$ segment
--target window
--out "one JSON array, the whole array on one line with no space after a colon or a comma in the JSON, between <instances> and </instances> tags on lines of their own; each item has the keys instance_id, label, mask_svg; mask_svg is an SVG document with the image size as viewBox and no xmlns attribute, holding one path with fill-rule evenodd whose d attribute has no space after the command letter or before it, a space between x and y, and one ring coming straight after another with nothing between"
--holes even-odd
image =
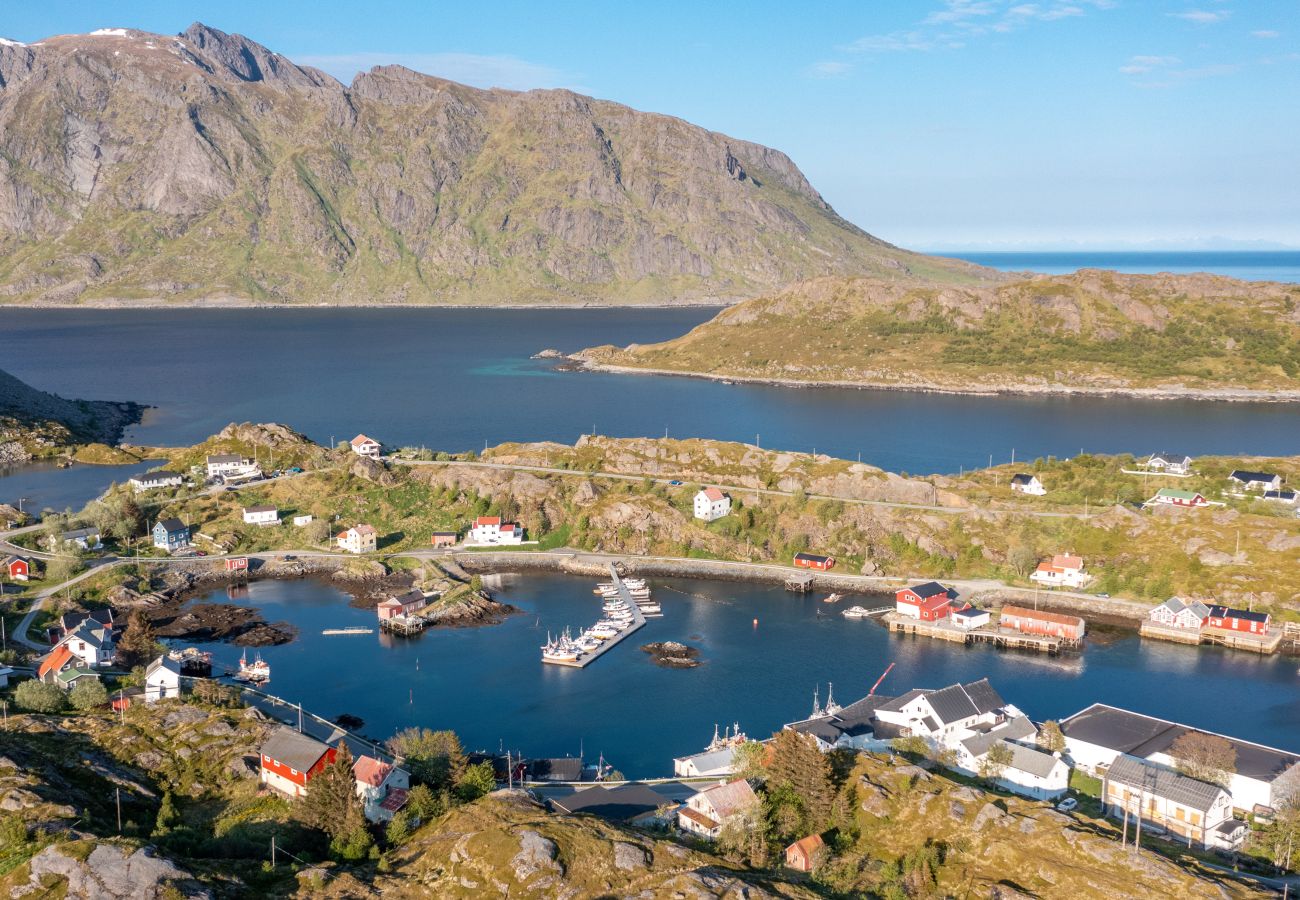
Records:
<instances>
[{"instance_id":1,"label":"window","mask_svg":"<svg viewBox=\"0 0 1300 900\"><path fill-rule=\"evenodd\" d=\"M297 770L292 768L290 769L291 775L297 776L295 775L299 774Z\"/></svg>"},{"instance_id":2,"label":"window","mask_svg":"<svg viewBox=\"0 0 1300 900\"><path fill-rule=\"evenodd\" d=\"M1191 821L1193 825L1200 825L1201 821L1200 813L1194 812L1191 815Z\"/></svg>"}]
</instances>

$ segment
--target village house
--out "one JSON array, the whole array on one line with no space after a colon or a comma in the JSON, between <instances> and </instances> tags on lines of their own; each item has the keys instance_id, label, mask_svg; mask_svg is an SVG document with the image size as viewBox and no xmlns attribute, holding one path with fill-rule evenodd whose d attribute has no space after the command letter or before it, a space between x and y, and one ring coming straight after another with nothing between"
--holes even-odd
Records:
<instances>
[{"instance_id":1,"label":"village house","mask_svg":"<svg viewBox=\"0 0 1300 900\"><path fill-rule=\"evenodd\" d=\"M1247 824L1232 819L1232 802L1227 791L1220 787L1127 755L1120 755L1110 766L1103 779L1103 798L1106 815L1123 819L1127 811L1133 830L1140 816L1142 827L1184 840L1188 846L1207 849L1237 849L1247 832Z\"/></svg>"},{"instance_id":2,"label":"village house","mask_svg":"<svg viewBox=\"0 0 1300 900\"><path fill-rule=\"evenodd\" d=\"M815 554L805 552L801 552L794 555L793 564L797 567L818 570L828 570L834 567L835 563L834 557Z\"/></svg>"},{"instance_id":3,"label":"village house","mask_svg":"<svg viewBox=\"0 0 1300 900\"><path fill-rule=\"evenodd\" d=\"M100 626L111 628L114 624L113 612L111 606L89 611L69 611L63 613L57 623L47 628L47 639L54 644L77 629L82 623L89 620Z\"/></svg>"},{"instance_id":4,"label":"village house","mask_svg":"<svg viewBox=\"0 0 1300 900\"><path fill-rule=\"evenodd\" d=\"M964 608L967 604L960 602L958 592L954 589L945 587L937 582L933 581L900 589L896 593L896 612L900 615L924 621L935 621L945 618L956 608Z\"/></svg>"},{"instance_id":5,"label":"village house","mask_svg":"<svg viewBox=\"0 0 1300 900\"><path fill-rule=\"evenodd\" d=\"M1229 481L1233 482L1238 487L1247 491L1276 491L1281 489L1282 480L1279 475L1272 473L1267 473L1244 470L1234 470L1229 476Z\"/></svg>"},{"instance_id":6,"label":"village house","mask_svg":"<svg viewBox=\"0 0 1300 900\"><path fill-rule=\"evenodd\" d=\"M968 684L955 684L938 690L914 689L878 707L874 712L875 737L886 739L916 735L925 738L939 746L956 749L961 741L1017 717L1023 717L1023 713L1005 701L985 678Z\"/></svg>"},{"instance_id":7,"label":"village house","mask_svg":"<svg viewBox=\"0 0 1300 900\"><path fill-rule=\"evenodd\" d=\"M406 770L370 756L362 755L356 759L352 770L358 796L362 802L364 814L369 821L379 823L390 821L393 817L406 803L410 786L410 776Z\"/></svg>"},{"instance_id":8,"label":"village house","mask_svg":"<svg viewBox=\"0 0 1300 900\"><path fill-rule=\"evenodd\" d=\"M1069 641L1080 641L1085 637L1086 623L1081 617L1044 610L1034 610L1012 605L1005 605L1000 609L999 627L1011 628L1025 634L1056 637Z\"/></svg>"},{"instance_id":9,"label":"village house","mask_svg":"<svg viewBox=\"0 0 1300 900\"><path fill-rule=\"evenodd\" d=\"M55 683L56 676L64 670L77 666L79 661L68 647L59 644L39 662L36 673L37 680L47 683Z\"/></svg>"},{"instance_id":10,"label":"village house","mask_svg":"<svg viewBox=\"0 0 1300 900\"><path fill-rule=\"evenodd\" d=\"M1019 795L1041 800L1054 800L1068 791L1071 768L1059 755L1014 741L1001 741L1000 743L1011 750L1010 760L994 779L994 783L1006 790Z\"/></svg>"},{"instance_id":11,"label":"village house","mask_svg":"<svg viewBox=\"0 0 1300 900\"><path fill-rule=\"evenodd\" d=\"M1210 606L1198 600L1184 600L1178 597L1173 597L1151 610L1148 617L1151 622L1165 627L1183 629L1190 631L1199 631L1207 622L1210 612Z\"/></svg>"},{"instance_id":12,"label":"village house","mask_svg":"<svg viewBox=\"0 0 1300 900\"><path fill-rule=\"evenodd\" d=\"M428 604L428 598L422 591L413 588L404 594L386 599L376 606L377 618L381 621L409 616L425 608Z\"/></svg>"},{"instance_id":13,"label":"village house","mask_svg":"<svg viewBox=\"0 0 1300 900\"><path fill-rule=\"evenodd\" d=\"M1268 613L1236 609L1220 605L1209 606L1205 627L1267 636L1272 619Z\"/></svg>"},{"instance_id":14,"label":"village house","mask_svg":"<svg viewBox=\"0 0 1300 900\"><path fill-rule=\"evenodd\" d=\"M152 530L153 546L171 553L180 550L187 549L190 545L190 528L178 518L172 517L158 520Z\"/></svg>"},{"instance_id":15,"label":"village house","mask_svg":"<svg viewBox=\"0 0 1300 900\"><path fill-rule=\"evenodd\" d=\"M63 532L59 536L59 543L66 545L72 545L83 551L92 551L102 549L102 536L99 529L94 527L84 527Z\"/></svg>"},{"instance_id":16,"label":"village house","mask_svg":"<svg viewBox=\"0 0 1300 900\"><path fill-rule=\"evenodd\" d=\"M1064 587L1077 589L1085 587L1092 579L1090 575L1084 571L1084 563L1081 557L1068 554L1057 554L1048 561L1041 562L1030 576L1031 580L1048 587Z\"/></svg>"},{"instance_id":17,"label":"village house","mask_svg":"<svg viewBox=\"0 0 1300 900\"><path fill-rule=\"evenodd\" d=\"M128 484L133 488L134 492L139 493L157 489L180 487L183 483L183 476L178 473L162 470L156 470L151 472L134 476L128 480Z\"/></svg>"},{"instance_id":18,"label":"village house","mask_svg":"<svg viewBox=\"0 0 1300 900\"><path fill-rule=\"evenodd\" d=\"M180 698L180 684L181 672L180 663L166 654L162 654L147 666L145 674L144 696L145 702L150 703L165 699Z\"/></svg>"},{"instance_id":19,"label":"village house","mask_svg":"<svg viewBox=\"0 0 1300 900\"><path fill-rule=\"evenodd\" d=\"M1187 733L1214 734L1193 727L1097 703L1061 721L1060 726L1066 741L1068 757L1075 767L1100 778L1122 753L1170 769L1177 769L1177 760L1168 752L1175 742ZM1234 771L1230 773L1226 787L1234 808L1250 811L1257 805L1275 807L1274 785L1286 774L1300 775L1300 755L1216 733L1231 745L1235 753Z\"/></svg>"},{"instance_id":20,"label":"village house","mask_svg":"<svg viewBox=\"0 0 1300 900\"><path fill-rule=\"evenodd\" d=\"M814 739L819 749L823 752L839 749L864 750L880 750L884 743L877 738L875 716L878 709L896 699L885 695L870 695L843 707L838 706L829 694L825 707L818 706L815 698L812 714L807 719L787 724L783 727L804 734Z\"/></svg>"},{"instance_id":21,"label":"village house","mask_svg":"<svg viewBox=\"0 0 1300 900\"><path fill-rule=\"evenodd\" d=\"M358 524L338 534L336 538L337 546L344 551L357 554L377 551L377 530L367 524Z\"/></svg>"},{"instance_id":22,"label":"village house","mask_svg":"<svg viewBox=\"0 0 1300 900\"><path fill-rule=\"evenodd\" d=\"M1296 505L1297 493L1293 490L1268 490L1262 495L1264 500L1281 503L1288 505Z\"/></svg>"},{"instance_id":23,"label":"village house","mask_svg":"<svg viewBox=\"0 0 1300 900\"><path fill-rule=\"evenodd\" d=\"M313 522L315 518L311 515L299 515L293 517L292 521L293 527L303 527Z\"/></svg>"},{"instance_id":24,"label":"village house","mask_svg":"<svg viewBox=\"0 0 1300 900\"><path fill-rule=\"evenodd\" d=\"M1013 491L1029 495L1040 496L1045 495L1046 491L1044 485L1034 474L1018 473L1011 478L1010 485Z\"/></svg>"},{"instance_id":25,"label":"village house","mask_svg":"<svg viewBox=\"0 0 1300 900\"><path fill-rule=\"evenodd\" d=\"M699 491L694 498L694 518L710 522L726 516L731 512L731 497L716 487L708 487Z\"/></svg>"},{"instance_id":26,"label":"village house","mask_svg":"<svg viewBox=\"0 0 1300 900\"><path fill-rule=\"evenodd\" d=\"M27 582L31 576L31 568L30 561L23 557L14 555L6 557L3 564L4 571L8 578L14 581Z\"/></svg>"},{"instance_id":27,"label":"village house","mask_svg":"<svg viewBox=\"0 0 1300 900\"><path fill-rule=\"evenodd\" d=\"M252 524L262 527L280 525L280 519L278 513L278 508L273 505L258 505L243 508L243 523Z\"/></svg>"},{"instance_id":28,"label":"village house","mask_svg":"<svg viewBox=\"0 0 1300 900\"><path fill-rule=\"evenodd\" d=\"M467 544L482 545L518 545L523 543L523 528L515 523L505 522L498 516L481 516L475 519L467 539Z\"/></svg>"},{"instance_id":29,"label":"village house","mask_svg":"<svg viewBox=\"0 0 1300 900\"><path fill-rule=\"evenodd\" d=\"M678 812L678 826L684 831L711 841L717 838L727 820L746 813L759 805L759 800L748 782L742 779L727 782L722 782L694 794Z\"/></svg>"},{"instance_id":30,"label":"village house","mask_svg":"<svg viewBox=\"0 0 1300 900\"><path fill-rule=\"evenodd\" d=\"M459 538L458 532L450 531L440 531L432 533L430 543L433 548L446 548L455 546Z\"/></svg>"},{"instance_id":31,"label":"village house","mask_svg":"<svg viewBox=\"0 0 1300 900\"><path fill-rule=\"evenodd\" d=\"M65 647L82 664L93 667L106 666L112 663L116 653L116 646L112 627L87 617L60 639L55 649Z\"/></svg>"},{"instance_id":32,"label":"village house","mask_svg":"<svg viewBox=\"0 0 1300 900\"><path fill-rule=\"evenodd\" d=\"M1184 454L1172 453L1161 451L1150 456L1145 465L1148 470L1173 475L1185 475L1190 474L1193 461L1191 457Z\"/></svg>"},{"instance_id":33,"label":"village house","mask_svg":"<svg viewBox=\"0 0 1300 900\"><path fill-rule=\"evenodd\" d=\"M1200 493L1195 491L1160 488L1152 499L1146 502L1150 504L1170 505L1185 508L1202 508L1210 505L1209 501Z\"/></svg>"},{"instance_id":34,"label":"village house","mask_svg":"<svg viewBox=\"0 0 1300 900\"><path fill-rule=\"evenodd\" d=\"M334 761L337 750L306 735L285 727L278 727L260 748L260 778L261 782L276 791L292 798L303 796L307 791L310 779L320 773L326 766Z\"/></svg>"},{"instance_id":35,"label":"village house","mask_svg":"<svg viewBox=\"0 0 1300 900\"><path fill-rule=\"evenodd\" d=\"M247 477L258 468L254 462L237 454L215 454L206 457L206 475L208 479L235 479Z\"/></svg>"},{"instance_id":36,"label":"village house","mask_svg":"<svg viewBox=\"0 0 1300 900\"><path fill-rule=\"evenodd\" d=\"M785 865L789 868L803 873L811 872L825 852L825 843L819 834L813 834L799 840L786 847L784 851Z\"/></svg>"},{"instance_id":37,"label":"village house","mask_svg":"<svg viewBox=\"0 0 1300 900\"><path fill-rule=\"evenodd\" d=\"M9 685L9 680L11 676L15 674L15 670L6 665L0 664L0 688L7 688Z\"/></svg>"},{"instance_id":38,"label":"village house","mask_svg":"<svg viewBox=\"0 0 1300 900\"><path fill-rule=\"evenodd\" d=\"M949 615L950 620L957 628L968 631L989 625L991 619L990 612L986 609L982 609L972 606L968 606L962 609L952 610Z\"/></svg>"},{"instance_id":39,"label":"village house","mask_svg":"<svg viewBox=\"0 0 1300 900\"><path fill-rule=\"evenodd\" d=\"M381 444L363 434L359 434L351 440L350 445L353 452L357 455L373 459L379 459L381 455Z\"/></svg>"}]
</instances>

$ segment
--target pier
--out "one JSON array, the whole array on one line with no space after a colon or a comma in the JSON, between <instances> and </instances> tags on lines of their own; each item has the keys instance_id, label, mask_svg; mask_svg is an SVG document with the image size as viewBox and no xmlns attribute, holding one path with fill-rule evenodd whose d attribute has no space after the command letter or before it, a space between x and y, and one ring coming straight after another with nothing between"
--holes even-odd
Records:
<instances>
[{"instance_id":1,"label":"pier","mask_svg":"<svg viewBox=\"0 0 1300 900\"><path fill-rule=\"evenodd\" d=\"M616 635L601 642L595 650L581 653L576 660L559 660L543 658L543 663L581 669L593 662L646 624L646 618L635 602L613 563L609 565L610 575L619 592L619 597L629 606L632 616L631 624Z\"/></svg>"},{"instance_id":2,"label":"pier","mask_svg":"<svg viewBox=\"0 0 1300 900\"><path fill-rule=\"evenodd\" d=\"M891 632L919 635L966 645L985 643L1004 649L1025 649L1057 655L1063 649L1073 648L1077 646L1076 642L1053 636L1026 634L1015 630L992 626L986 626L969 630L956 627L946 620L924 621L890 612L884 614L882 619Z\"/></svg>"},{"instance_id":3,"label":"pier","mask_svg":"<svg viewBox=\"0 0 1300 900\"><path fill-rule=\"evenodd\" d=\"M430 623L426 617L415 615L409 616L396 616L379 620L380 631L405 636L410 636L418 634L428 627ZM335 633L353 633L340 630Z\"/></svg>"},{"instance_id":4,"label":"pier","mask_svg":"<svg viewBox=\"0 0 1300 900\"><path fill-rule=\"evenodd\" d=\"M1204 626L1199 629L1176 628L1148 621L1142 623L1138 631L1142 637L1193 645L1215 645L1264 654L1276 653L1290 632L1290 622L1282 627L1272 626L1266 634L1254 634Z\"/></svg>"}]
</instances>

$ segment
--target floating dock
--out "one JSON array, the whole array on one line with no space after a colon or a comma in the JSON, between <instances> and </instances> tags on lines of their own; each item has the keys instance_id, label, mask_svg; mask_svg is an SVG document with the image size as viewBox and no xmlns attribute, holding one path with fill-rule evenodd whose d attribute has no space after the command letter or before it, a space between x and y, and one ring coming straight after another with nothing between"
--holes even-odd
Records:
<instances>
[{"instance_id":1,"label":"floating dock","mask_svg":"<svg viewBox=\"0 0 1300 900\"><path fill-rule=\"evenodd\" d=\"M322 635L350 635L373 634L375 629L364 627L347 627L343 628L322 629Z\"/></svg>"},{"instance_id":2,"label":"floating dock","mask_svg":"<svg viewBox=\"0 0 1300 900\"><path fill-rule=\"evenodd\" d=\"M1025 649L1052 654L1060 653L1062 649L1077 647L1077 642L1053 636L1025 634L1011 629L989 626L966 630L958 628L945 620L933 621L923 621L889 611L881 618L891 632L921 635L966 645L986 643L1005 649Z\"/></svg>"},{"instance_id":3,"label":"floating dock","mask_svg":"<svg viewBox=\"0 0 1300 900\"><path fill-rule=\"evenodd\" d=\"M1139 632L1142 637L1193 645L1214 645L1264 654L1275 654L1289 633L1285 627L1272 627L1266 635L1253 634L1205 626L1198 629L1180 629L1146 621L1141 624Z\"/></svg>"},{"instance_id":4,"label":"floating dock","mask_svg":"<svg viewBox=\"0 0 1300 900\"><path fill-rule=\"evenodd\" d=\"M605 640L593 651L581 653L577 660L560 660L543 658L543 663L574 668L584 668L646 624L646 619L633 599L629 590L623 582L614 565L610 563L609 569L613 582L618 589L619 596L631 609L632 619L628 627L615 636Z\"/></svg>"}]
</instances>

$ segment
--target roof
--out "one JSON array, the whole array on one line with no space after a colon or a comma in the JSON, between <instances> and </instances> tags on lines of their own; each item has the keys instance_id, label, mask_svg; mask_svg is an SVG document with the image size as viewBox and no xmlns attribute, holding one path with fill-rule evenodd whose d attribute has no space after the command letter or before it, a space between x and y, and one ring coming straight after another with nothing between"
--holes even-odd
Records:
<instances>
[{"instance_id":1,"label":"roof","mask_svg":"<svg viewBox=\"0 0 1300 900\"><path fill-rule=\"evenodd\" d=\"M1229 477L1230 479L1245 483L1259 482L1270 483L1279 477L1276 474L1244 470L1234 470Z\"/></svg>"},{"instance_id":2,"label":"roof","mask_svg":"<svg viewBox=\"0 0 1300 900\"><path fill-rule=\"evenodd\" d=\"M1024 473L1017 473L1011 478L1011 483L1025 485L1029 484L1036 480L1036 476Z\"/></svg>"},{"instance_id":3,"label":"roof","mask_svg":"<svg viewBox=\"0 0 1300 900\"><path fill-rule=\"evenodd\" d=\"M458 537L459 533L455 531L434 531L431 536L438 537Z\"/></svg>"},{"instance_id":4,"label":"roof","mask_svg":"<svg viewBox=\"0 0 1300 900\"><path fill-rule=\"evenodd\" d=\"M263 504L243 508L244 514L255 513L278 512L278 506Z\"/></svg>"},{"instance_id":5,"label":"roof","mask_svg":"<svg viewBox=\"0 0 1300 900\"><path fill-rule=\"evenodd\" d=\"M955 684L927 694L926 698L936 717L945 725L966 718L987 713L1005 706L1005 702L985 678L967 685Z\"/></svg>"},{"instance_id":6,"label":"roof","mask_svg":"<svg viewBox=\"0 0 1300 900\"><path fill-rule=\"evenodd\" d=\"M371 534L377 534L376 530L373 526L366 524L359 524L350 529L350 530L362 535Z\"/></svg>"},{"instance_id":7,"label":"roof","mask_svg":"<svg viewBox=\"0 0 1300 900\"><path fill-rule=\"evenodd\" d=\"M1215 733L1098 703L1062 721L1059 725L1066 737L1142 758L1165 752L1182 735L1191 732L1210 734ZM1237 754L1235 770L1239 775L1263 781L1273 780L1300 762L1300 755L1216 733L1232 744Z\"/></svg>"},{"instance_id":8,"label":"roof","mask_svg":"<svg viewBox=\"0 0 1300 900\"><path fill-rule=\"evenodd\" d=\"M1111 765L1106 775L1107 781L1142 790L1194 810L1208 812L1226 792L1222 787L1195 779L1122 753Z\"/></svg>"},{"instance_id":9,"label":"roof","mask_svg":"<svg viewBox=\"0 0 1300 900\"><path fill-rule=\"evenodd\" d=\"M679 809L679 814L688 818L706 828L711 830L719 827L720 823L688 806L684 806Z\"/></svg>"},{"instance_id":10,"label":"roof","mask_svg":"<svg viewBox=\"0 0 1300 900\"><path fill-rule=\"evenodd\" d=\"M330 748L326 745L306 735L287 728L277 728L262 746L260 751L262 755L299 771L308 771L323 757Z\"/></svg>"},{"instance_id":11,"label":"roof","mask_svg":"<svg viewBox=\"0 0 1300 900\"><path fill-rule=\"evenodd\" d=\"M825 846L820 834L813 834L792 843L786 848L786 852L797 849L803 853L805 857L810 858L820 849Z\"/></svg>"},{"instance_id":12,"label":"roof","mask_svg":"<svg viewBox=\"0 0 1300 900\"><path fill-rule=\"evenodd\" d=\"M170 658L167 654L163 654L156 659L149 663L146 669L146 678L159 670L164 670L180 676L181 672L179 662Z\"/></svg>"},{"instance_id":13,"label":"roof","mask_svg":"<svg viewBox=\"0 0 1300 900\"><path fill-rule=\"evenodd\" d=\"M162 526L169 534L181 531L187 530L188 527L178 518L172 517L161 519L156 524Z\"/></svg>"},{"instance_id":14,"label":"roof","mask_svg":"<svg viewBox=\"0 0 1300 900\"><path fill-rule=\"evenodd\" d=\"M474 526L481 526L494 525L499 526L502 522L501 516L481 516L475 519Z\"/></svg>"},{"instance_id":15,"label":"roof","mask_svg":"<svg viewBox=\"0 0 1300 900\"><path fill-rule=\"evenodd\" d=\"M409 794L408 789L398 788L390 788L385 798L380 804L380 808L390 812L395 812L399 810L406 804Z\"/></svg>"},{"instance_id":16,"label":"roof","mask_svg":"<svg viewBox=\"0 0 1300 900\"><path fill-rule=\"evenodd\" d=\"M1232 618L1260 623L1268 623L1270 617L1267 613L1231 608L1221 605L1213 605L1208 608L1208 615L1217 618Z\"/></svg>"},{"instance_id":17,"label":"roof","mask_svg":"<svg viewBox=\"0 0 1300 900\"><path fill-rule=\"evenodd\" d=\"M943 594L955 598L956 592L949 589L935 581L931 581L919 585L911 586L902 590L909 590L922 599L928 599Z\"/></svg>"},{"instance_id":18,"label":"roof","mask_svg":"<svg viewBox=\"0 0 1300 900\"><path fill-rule=\"evenodd\" d=\"M714 786L700 792L707 800L720 817L725 818L743 811L758 803L758 798L746 780L739 779Z\"/></svg>"},{"instance_id":19,"label":"roof","mask_svg":"<svg viewBox=\"0 0 1300 900\"><path fill-rule=\"evenodd\" d=\"M55 677L58 682L65 684L70 684L83 677L90 677L99 678L99 673L90 668L83 666L68 668L58 672Z\"/></svg>"},{"instance_id":20,"label":"roof","mask_svg":"<svg viewBox=\"0 0 1300 900\"><path fill-rule=\"evenodd\" d=\"M175 472L161 469L134 476L129 480L142 483L183 478L180 474Z\"/></svg>"},{"instance_id":21,"label":"roof","mask_svg":"<svg viewBox=\"0 0 1300 900\"><path fill-rule=\"evenodd\" d=\"M1263 495L1265 499L1288 501L1293 501L1297 497L1295 490L1266 490Z\"/></svg>"},{"instance_id":22,"label":"roof","mask_svg":"<svg viewBox=\"0 0 1300 900\"><path fill-rule=\"evenodd\" d=\"M726 498L728 496L722 491L715 487L706 487L701 492L712 502L717 502Z\"/></svg>"},{"instance_id":23,"label":"roof","mask_svg":"<svg viewBox=\"0 0 1300 900\"><path fill-rule=\"evenodd\" d=\"M359 434L351 440L351 446L356 447L365 444L376 444L380 443L363 434Z\"/></svg>"},{"instance_id":24,"label":"roof","mask_svg":"<svg viewBox=\"0 0 1300 900\"><path fill-rule=\"evenodd\" d=\"M9 566L20 563L23 564L27 564L28 560L22 556L12 555L4 558L4 565Z\"/></svg>"},{"instance_id":25,"label":"roof","mask_svg":"<svg viewBox=\"0 0 1300 900\"><path fill-rule=\"evenodd\" d=\"M1052 556L1051 565L1058 568L1069 569L1082 569L1084 564L1081 557L1069 554L1060 554Z\"/></svg>"},{"instance_id":26,"label":"roof","mask_svg":"<svg viewBox=\"0 0 1300 900\"><path fill-rule=\"evenodd\" d=\"M1189 610L1200 619L1206 618L1210 613L1210 607L1201 601L1193 600L1188 601L1178 597L1172 597L1155 609L1166 608L1175 616L1185 609Z\"/></svg>"},{"instance_id":27,"label":"roof","mask_svg":"<svg viewBox=\"0 0 1300 900\"><path fill-rule=\"evenodd\" d=\"M60 643L65 643L73 637L91 646L98 648L111 641L111 628L104 626L96 620L88 617L79 621L75 628L68 632Z\"/></svg>"},{"instance_id":28,"label":"roof","mask_svg":"<svg viewBox=\"0 0 1300 900\"><path fill-rule=\"evenodd\" d=\"M982 615L986 616L990 614L988 610L971 606L952 611L950 614L951 617L972 618Z\"/></svg>"},{"instance_id":29,"label":"roof","mask_svg":"<svg viewBox=\"0 0 1300 900\"><path fill-rule=\"evenodd\" d=\"M42 661L37 671L37 677L43 680L46 675L51 672L57 673L73 659L73 655L70 649L64 644L60 644Z\"/></svg>"},{"instance_id":30,"label":"roof","mask_svg":"<svg viewBox=\"0 0 1300 900\"><path fill-rule=\"evenodd\" d=\"M986 732L972 736L961 741L964 748L974 757L981 757L996 743L1001 740L1015 741L1022 740L1036 736L1038 730L1026 716L1016 716Z\"/></svg>"},{"instance_id":31,"label":"roof","mask_svg":"<svg viewBox=\"0 0 1300 900\"><path fill-rule=\"evenodd\" d=\"M918 697L926 695L931 692L924 689L912 689L901 695L891 699L879 706L878 709L882 711L893 712L900 712L906 704Z\"/></svg>"},{"instance_id":32,"label":"roof","mask_svg":"<svg viewBox=\"0 0 1300 900\"><path fill-rule=\"evenodd\" d=\"M574 782L582 780L583 766L582 758L562 758L538 759L530 761L530 769L533 777L540 780L559 781L570 781Z\"/></svg>"},{"instance_id":33,"label":"roof","mask_svg":"<svg viewBox=\"0 0 1300 900\"><path fill-rule=\"evenodd\" d=\"M109 607L87 611L65 612L61 617L60 622L64 632L71 632L88 619L92 620L105 625L111 625L113 621L113 610Z\"/></svg>"},{"instance_id":34,"label":"roof","mask_svg":"<svg viewBox=\"0 0 1300 900\"><path fill-rule=\"evenodd\" d=\"M101 532L98 528L92 527L85 527L64 532L60 535L62 540L74 540L78 538L84 538L93 535L97 535Z\"/></svg>"},{"instance_id":35,"label":"roof","mask_svg":"<svg viewBox=\"0 0 1300 900\"><path fill-rule=\"evenodd\" d=\"M1009 615L1066 625L1077 626L1082 626L1086 623L1081 617L1045 610L1032 610L1027 608L1011 605L1004 605L1001 610L1001 616L1004 618Z\"/></svg>"},{"instance_id":36,"label":"roof","mask_svg":"<svg viewBox=\"0 0 1300 900\"><path fill-rule=\"evenodd\" d=\"M361 755L354 763L352 771L357 782L375 787L380 787L393 769L393 765L366 755Z\"/></svg>"},{"instance_id":37,"label":"roof","mask_svg":"<svg viewBox=\"0 0 1300 900\"><path fill-rule=\"evenodd\" d=\"M692 761L697 771L704 772L709 772L717 769L728 768L732 765L735 749L729 746L715 750L703 752L675 759L674 762L681 762Z\"/></svg>"},{"instance_id":38,"label":"roof","mask_svg":"<svg viewBox=\"0 0 1300 900\"><path fill-rule=\"evenodd\" d=\"M1165 497L1190 501L1202 496L1196 491L1167 488L1160 488L1157 492L1156 497Z\"/></svg>"},{"instance_id":39,"label":"roof","mask_svg":"<svg viewBox=\"0 0 1300 900\"><path fill-rule=\"evenodd\" d=\"M1048 777L1059 762L1059 757L1047 752L1039 750L1017 743L1004 740L1000 742L1011 749L1012 757L1009 767L1043 778Z\"/></svg>"},{"instance_id":40,"label":"roof","mask_svg":"<svg viewBox=\"0 0 1300 900\"><path fill-rule=\"evenodd\" d=\"M805 552L801 552L796 554L794 558L798 560L803 560L821 562L825 562L829 560L829 556L822 555Z\"/></svg>"},{"instance_id":41,"label":"roof","mask_svg":"<svg viewBox=\"0 0 1300 900\"><path fill-rule=\"evenodd\" d=\"M615 821L624 821L657 809L666 804L676 805L677 801L658 793L645 784L634 783L612 788L597 786L576 791L571 795L551 799L551 804L564 813L584 813Z\"/></svg>"},{"instance_id":42,"label":"roof","mask_svg":"<svg viewBox=\"0 0 1300 900\"><path fill-rule=\"evenodd\" d=\"M208 464L237 463L242 463L245 459L238 454L217 454L213 455L208 455L206 460Z\"/></svg>"},{"instance_id":43,"label":"roof","mask_svg":"<svg viewBox=\"0 0 1300 900\"><path fill-rule=\"evenodd\" d=\"M1180 453L1172 453L1165 451L1161 451L1153 454L1149 459L1149 462L1159 460L1167 462L1175 462L1180 463L1191 460L1190 456Z\"/></svg>"}]
</instances>

